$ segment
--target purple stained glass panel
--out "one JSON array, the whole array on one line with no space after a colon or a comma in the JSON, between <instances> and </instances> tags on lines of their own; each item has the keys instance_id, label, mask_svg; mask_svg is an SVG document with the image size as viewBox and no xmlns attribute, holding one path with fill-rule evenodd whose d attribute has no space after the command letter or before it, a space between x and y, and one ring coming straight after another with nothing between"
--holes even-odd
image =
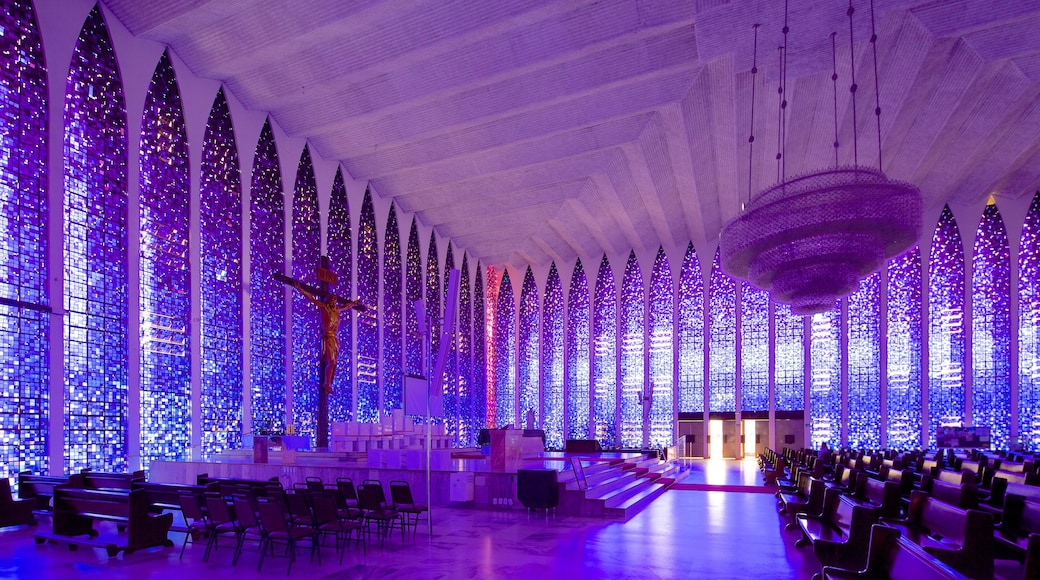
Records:
<instances>
[{"instance_id":1,"label":"purple stained glass panel","mask_svg":"<svg viewBox=\"0 0 1040 580\"><path fill-rule=\"evenodd\" d=\"M709 355L708 359L709 369L708 389L709 393L709 412L735 412L736 350L736 282L722 271L719 253L717 249L712 266L710 288L708 345Z\"/></svg>"},{"instance_id":2,"label":"purple stained glass panel","mask_svg":"<svg viewBox=\"0 0 1040 580\"><path fill-rule=\"evenodd\" d=\"M895 449L915 449L921 446L922 394L922 325L922 274L920 249L917 247L890 262L888 268L887 309L887 368L886 403L887 447Z\"/></svg>"},{"instance_id":3,"label":"purple stained glass panel","mask_svg":"<svg viewBox=\"0 0 1040 580\"><path fill-rule=\"evenodd\" d=\"M991 445L993 449L1008 449L1011 442L1010 332L1010 257L1006 227L997 206L993 203L987 206L980 221L975 239L972 264L972 425L990 427Z\"/></svg>"},{"instance_id":4,"label":"purple stained glass panel","mask_svg":"<svg viewBox=\"0 0 1040 580\"><path fill-rule=\"evenodd\" d=\"M359 300L371 308L356 315L357 331L357 420L363 422L376 422L379 416L379 325L377 313L379 309L379 254L375 213L370 190L366 190L361 208L358 239L357 282L357 291Z\"/></svg>"},{"instance_id":5,"label":"purple stained glass panel","mask_svg":"<svg viewBox=\"0 0 1040 580\"><path fill-rule=\"evenodd\" d=\"M617 442L617 411L618 407L617 372L617 293L613 272L605 255L601 262L595 286L593 329L593 390L593 437L606 447L614 447Z\"/></svg>"},{"instance_id":6,"label":"purple stained glass panel","mask_svg":"<svg viewBox=\"0 0 1040 580\"><path fill-rule=\"evenodd\" d=\"M842 441L843 429L841 413L841 359L840 342L842 333L840 308L836 306L830 310L812 315L809 319L810 327L810 429L810 441L813 448L819 447L825 441L832 448L838 448Z\"/></svg>"},{"instance_id":7,"label":"purple stained glass panel","mask_svg":"<svg viewBox=\"0 0 1040 580\"><path fill-rule=\"evenodd\" d=\"M488 266L487 270L485 302L485 315L486 357L485 361L486 371L485 378L487 382L485 403L486 407L486 423L489 428L496 428L497 411L496 407L497 403L496 383L497 379L497 347L495 339L496 310L498 302L499 286L499 276L497 270L492 266Z\"/></svg>"},{"instance_id":8,"label":"purple stained glass panel","mask_svg":"<svg viewBox=\"0 0 1040 580\"><path fill-rule=\"evenodd\" d=\"M620 396L619 403L620 425L619 433L621 448L642 448L644 436L643 405L645 378L645 290L641 269L633 250L628 257L622 283L620 334Z\"/></svg>"},{"instance_id":9,"label":"purple stained glass panel","mask_svg":"<svg viewBox=\"0 0 1040 580\"><path fill-rule=\"evenodd\" d=\"M36 17L31 0L11 0L0 14L0 105L0 138L8 151L19 154L0 154L0 263L4 264L4 273L0 278L0 298L50 309L48 254L48 116L47 69ZM49 380L50 314L36 309L4 304L0 306L0 360L18 362L18 372L5 375L0 400L0 478L8 478L25 469L39 474L49 472L48 429L50 413Z\"/></svg>"},{"instance_id":10,"label":"purple stained glass panel","mask_svg":"<svg viewBox=\"0 0 1040 580\"><path fill-rule=\"evenodd\" d=\"M676 322L678 335L678 413L702 413L704 409L704 350L705 346L704 323L704 285L700 263L694 245L690 243L685 254L680 274L677 318Z\"/></svg>"},{"instance_id":11,"label":"purple stained glass panel","mask_svg":"<svg viewBox=\"0 0 1040 580\"><path fill-rule=\"evenodd\" d=\"M481 262L477 261L473 286L473 406L471 422L475 442L477 430L489 426L487 408L488 392L487 367L487 329L483 278Z\"/></svg>"},{"instance_id":12,"label":"purple stained glass panel","mask_svg":"<svg viewBox=\"0 0 1040 580\"><path fill-rule=\"evenodd\" d=\"M848 443L851 448L880 449L881 437L881 357L880 274L875 274L861 281L857 291L847 298L848 312L847 346L848 356Z\"/></svg>"},{"instance_id":13,"label":"purple stained glass panel","mask_svg":"<svg viewBox=\"0 0 1040 580\"><path fill-rule=\"evenodd\" d=\"M543 413L542 428L545 432L547 449L562 449L564 444L564 407L565 403L564 378L564 308L562 283L554 261L548 275L542 306L542 339L541 368Z\"/></svg>"},{"instance_id":14,"label":"purple stained glass panel","mask_svg":"<svg viewBox=\"0 0 1040 580\"><path fill-rule=\"evenodd\" d=\"M395 206L391 203L384 239L383 284L383 308L381 314L383 329L383 400L382 407L384 415L390 415L392 409L403 409L403 363L402 342L403 338L402 313L402 266L400 236Z\"/></svg>"},{"instance_id":15,"label":"purple stained glass panel","mask_svg":"<svg viewBox=\"0 0 1040 580\"><path fill-rule=\"evenodd\" d=\"M1019 440L1025 448L1031 451L1040 451L1040 327L1037 323L1040 319L1040 191L1033 198L1021 231L1018 261L1018 363L1018 426Z\"/></svg>"},{"instance_id":16,"label":"purple stained glass panel","mask_svg":"<svg viewBox=\"0 0 1040 580\"><path fill-rule=\"evenodd\" d=\"M330 196L327 241L327 250L332 270L337 274L338 282L335 289L338 294L353 297L353 242L351 228L349 204L341 168L337 169ZM354 375L353 356L355 314L342 318L340 329L340 348L336 374L333 381L333 392L328 398L330 430L333 422L351 421L355 418L353 396Z\"/></svg>"},{"instance_id":17,"label":"purple stained glass panel","mask_svg":"<svg viewBox=\"0 0 1040 580\"><path fill-rule=\"evenodd\" d=\"M741 289L741 371L740 375L741 395L741 410L755 412L768 411L769 403L769 298L768 293L754 288L745 283Z\"/></svg>"},{"instance_id":18,"label":"purple stained glass panel","mask_svg":"<svg viewBox=\"0 0 1040 580\"><path fill-rule=\"evenodd\" d=\"M188 458L191 424L190 290L191 272L188 253L190 178L187 138L180 95L175 73L168 54L164 51L155 70L146 96L141 128L140 169L140 388L140 437L142 466L147 469L152 459L182 460Z\"/></svg>"},{"instance_id":19,"label":"purple stained glass panel","mask_svg":"<svg viewBox=\"0 0 1040 580\"><path fill-rule=\"evenodd\" d=\"M447 353L442 380L442 384L444 415L447 434L456 442L458 413L457 398L457 370L456 366L457 350L457 326L456 331L452 336ZM449 242L446 254L444 270L443 288L444 308L445 317L449 311L448 307L450 271L455 268L452 246ZM457 307L456 309L456 324L457 322Z\"/></svg>"},{"instance_id":20,"label":"purple stained glass panel","mask_svg":"<svg viewBox=\"0 0 1040 580\"><path fill-rule=\"evenodd\" d=\"M499 288L496 303L494 326L495 378L495 414L496 426L503 427L510 424L517 426L515 403L516 335L515 337L516 315L514 292L508 272L504 270Z\"/></svg>"},{"instance_id":21,"label":"purple stained glass panel","mask_svg":"<svg viewBox=\"0 0 1040 580\"><path fill-rule=\"evenodd\" d=\"M541 420L539 398L540 342L540 317L538 289L532 270L528 267L523 282L520 301L518 323L519 329L518 362L519 403L517 418L521 425L526 426L529 412L533 420L533 428L540 428Z\"/></svg>"},{"instance_id":22,"label":"purple stained glass panel","mask_svg":"<svg viewBox=\"0 0 1040 580\"><path fill-rule=\"evenodd\" d=\"M201 285L201 384L200 395L202 452L204 457L241 445L243 394L243 351L241 338L243 329L242 290L242 204L240 167L234 129L224 90L220 88L212 105L203 142L200 191Z\"/></svg>"},{"instance_id":23,"label":"purple stained glass panel","mask_svg":"<svg viewBox=\"0 0 1040 580\"><path fill-rule=\"evenodd\" d=\"M127 468L128 296L128 162L127 119L121 79L111 38L99 7L95 6L90 12L76 42L66 84L64 118L64 255L65 356L65 473L87 468L122 472Z\"/></svg>"},{"instance_id":24,"label":"purple stained glass panel","mask_svg":"<svg viewBox=\"0 0 1040 580\"><path fill-rule=\"evenodd\" d=\"M293 361L292 372L293 421L296 433L305 436L316 436L319 392L321 387L320 364L322 344L322 332L320 312L301 292L293 291L292 296L292 323L293 327L292 350ZM292 215L292 276L307 283L317 284L317 271L321 249L321 233L316 181L309 147L305 145L298 164L294 188Z\"/></svg>"},{"instance_id":25,"label":"purple stained glass panel","mask_svg":"<svg viewBox=\"0 0 1040 580\"><path fill-rule=\"evenodd\" d=\"M567 439L585 439L589 437L590 429L590 302L587 278L579 258L575 264L569 287L567 311L567 328L566 409Z\"/></svg>"},{"instance_id":26,"label":"purple stained glass panel","mask_svg":"<svg viewBox=\"0 0 1040 580\"><path fill-rule=\"evenodd\" d=\"M788 305L774 303L775 344L774 383L775 411L800 411L805 409L804 330L806 317L793 314Z\"/></svg>"},{"instance_id":27,"label":"purple stained glass panel","mask_svg":"<svg viewBox=\"0 0 1040 580\"><path fill-rule=\"evenodd\" d=\"M423 298L423 275L420 244L416 218L413 217L408 238L405 277L405 288L406 298L404 306L406 326L405 335L405 373L414 376L423 376L423 344L425 337L420 333L416 310L414 306L415 302Z\"/></svg>"},{"instance_id":28,"label":"purple stained glass panel","mask_svg":"<svg viewBox=\"0 0 1040 580\"><path fill-rule=\"evenodd\" d=\"M675 444L674 426L676 418L676 405L673 356L674 300L672 275L667 256L662 248L659 248L653 268L650 287L648 329L649 337L648 358L651 401L649 412L649 443L652 448L662 448Z\"/></svg>"},{"instance_id":29,"label":"purple stained glass panel","mask_svg":"<svg viewBox=\"0 0 1040 580\"><path fill-rule=\"evenodd\" d=\"M472 355L473 349L471 336L473 319L471 289L468 256L464 253L461 268L459 298L458 330L457 334L458 344L457 375L458 379L458 444L465 447L475 445L476 427L473 420L473 370Z\"/></svg>"},{"instance_id":30,"label":"purple stained glass panel","mask_svg":"<svg viewBox=\"0 0 1040 580\"><path fill-rule=\"evenodd\" d=\"M965 402L964 367L966 351L964 328L964 252L958 226L951 210L945 206L933 233L929 263L929 329L928 410L928 447L934 447L937 429L943 426L962 426L964 422Z\"/></svg>"},{"instance_id":31,"label":"purple stained glass panel","mask_svg":"<svg viewBox=\"0 0 1040 580\"><path fill-rule=\"evenodd\" d=\"M284 199L277 149L269 118L261 130L252 167L250 221L250 287L251 381L252 431L282 432L285 428L286 379L285 362L285 287L271 276L276 272L285 273L285 230Z\"/></svg>"}]
</instances>

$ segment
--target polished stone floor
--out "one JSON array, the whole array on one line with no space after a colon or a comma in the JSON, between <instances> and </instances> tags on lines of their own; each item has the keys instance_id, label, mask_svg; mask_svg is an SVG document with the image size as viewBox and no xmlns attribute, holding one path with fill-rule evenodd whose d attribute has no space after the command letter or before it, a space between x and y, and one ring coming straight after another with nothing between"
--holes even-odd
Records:
<instances>
[{"instance_id":1,"label":"polished stone floor","mask_svg":"<svg viewBox=\"0 0 1040 580\"><path fill-rule=\"evenodd\" d=\"M338 565L331 546L323 550L324 564L309 563L303 553L291 572L294 577L340 579L367 578L516 578L526 580L549 578L780 578L809 579L819 568L810 550L793 548L798 534L784 530L772 495L734 492L669 490L626 523L585 518L530 515L521 511L488 511L468 509L442 509L435 512L432 538L421 526L416 540L402 541L399 535L392 536L383 547L370 545L366 557L357 546L349 548L342 566ZM214 553L208 563L201 562L204 545L189 546L183 560L177 559L182 534L170 534L178 544L177 549L155 549L110 559L100 550L81 549L73 553L59 545L34 545L33 528L0 531L0 578L74 578L116 580L285 577L287 560L281 557L265 560L263 574L256 574L258 554L254 548L246 553L236 569L231 566L231 545ZM746 465L733 461L712 466L717 472L711 481L744 482ZM710 468L699 464L690 467L695 470ZM47 530L49 521L39 524ZM106 527L103 533L116 533Z\"/></svg>"}]
</instances>

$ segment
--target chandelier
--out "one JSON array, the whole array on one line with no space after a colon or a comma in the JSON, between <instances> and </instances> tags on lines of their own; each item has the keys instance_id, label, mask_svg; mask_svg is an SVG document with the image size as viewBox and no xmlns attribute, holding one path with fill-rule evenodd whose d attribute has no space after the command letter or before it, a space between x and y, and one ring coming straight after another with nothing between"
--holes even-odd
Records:
<instances>
[{"instance_id":1,"label":"chandelier","mask_svg":"<svg viewBox=\"0 0 1040 580\"><path fill-rule=\"evenodd\" d=\"M919 189L910 184L889 179L880 168L880 106L875 107L878 124L878 168L854 165L841 167L837 165L837 106L835 97L835 166L786 179L783 175L783 138L779 139L781 150L777 155L779 182L750 199L741 213L724 227L720 237L720 258L723 271L769 293L773 301L789 305L794 314L807 315L830 310L838 300L855 292L861 280L880 270L888 260L910 249L918 238L921 226L922 203ZM784 45L781 49L780 116L784 119L785 109L787 15L785 7ZM854 136L856 132L855 105L856 87L854 67L851 87ZM870 37L874 49L875 92L877 97L876 32ZM850 46L852 42L852 5L849 1ZM778 130L782 136L786 129L782 121ZM858 148L854 139L854 159L858 158ZM832 76L836 88L836 64ZM748 140L754 146L754 133ZM755 110L752 103L752 128ZM756 24L756 61L757 65L757 28ZM873 29L873 1L871 7Z\"/></svg>"}]
</instances>

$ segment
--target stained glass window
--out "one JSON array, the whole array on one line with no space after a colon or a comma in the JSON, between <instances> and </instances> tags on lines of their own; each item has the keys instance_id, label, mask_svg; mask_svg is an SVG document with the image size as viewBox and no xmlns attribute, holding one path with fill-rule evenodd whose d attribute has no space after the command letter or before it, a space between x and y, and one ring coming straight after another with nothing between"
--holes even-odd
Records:
<instances>
[{"instance_id":1,"label":"stained glass window","mask_svg":"<svg viewBox=\"0 0 1040 580\"><path fill-rule=\"evenodd\" d=\"M357 280L357 291L360 302L372 307L355 315L357 327L357 376L356 380L357 412L358 422L375 422L379 414L379 325L378 321L379 281L379 255L375 214L370 190L366 189L361 208L358 239Z\"/></svg>"},{"instance_id":2,"label":"stained glass window","mask_svg":"<svg viewBox=\"0 0 1040 580\"><path fill-rule=\"evenodd\" d=\"M962 242L956 220L947 205L943 210L933 234L929 262L929 339L928 400L929 420L928 437L929 447L934 447L937 428L943 426L963 426L965 408L964 365L966 352L964 330L964 255Z\"/></svg>"},{"instance_id":3,"label":"stained glass window","mask_svg":"<svg viewBox=\"0 0 1040 580\"><path fill-rule=\"evenodd\" d=\"M618 406L617 391L617 294L614 276L607 257L603 256L596 281L594 305L593 333L594 339L593 370L594 393L593 420L593 436L605 447L613 447L617 441L616 416Z\"/></svg>"},{"instance_id":4,"label":"stained glass window","mask_svg":"<svg viewBox=\"0 0 1040 580\"><path fill-rule=\"evenodd\" d=\"M338 283L334 289L340 295L353 297L353 253L349 205L344 181L341 170L337 168L330 196L327 241L327 250L331 268L337 275ZM340 339L340 348L336 374L333 383L333 393L329 395L329 423L348 421L354 419L353 385L353 348L354 340L353 323L356 315L342 317L339 335Z\"/></svg>"},{"instance_id":5,"label":"stained glass window","mask_svg":"<svg viewBox=\"0 0 1040 580\"><path fill-rule=\"evenodd\" d=\"M251 297L250 308L251 330L251 391L253 430L268 430L278 433L285 428L285 286L272 278L273 272L283 272L285 267L285 236L284 199L277 149L269 118L262 128L253 162L251 190L250 226Z\"/></svg>"},{"instance_id":6,"label":"stained glass window","mask_svg":"<svg viewBox=\"0 0 1040 580\"><path fill-rule=\"evenodd\" d=\"M200 193L201 283L201 380L200 397L202 450L204 457L241 444L243 393L243 353L242 340L243 326L242 295L242 215L241 176L235 133L225 93L220 88L213 102L203 142Z\"/></svg>"},{"instance_id":7,"label":"stained glass window","mask_svg":"<svg viewBox=\"0 0 1040 580\"><path fill-rule=\"evenodd\" d=\"M460 277L458 329L458 375L458 445L463 446L470 446L475 444L475 436L477 427L473 421L473 385L472 342L471 335L473 323L471 289L468 256L464 253L462 261Z\"/></svg>"},{"instance_id":8,"label":"stained glass window","mask_svg":"<svg viewBox=\"0 0 1040 580\"><path fill-rule=\"evenodd\" d=\"M508 271L504 271L500 283L495 310L494 333L496 388L496 426L516 425L515 400L515 371L516 351L515 324L516 318L514 292Z\"/></svg>"},{"instance_id":9,"label":"stained glass window","mask_svg":"<svg viewBox=\"0 0 1040 580\"><path fill-rule=\"evenodd\" d=\"M674 395L673 330L674 297L672 275L667 256L662 248L659 248L653 267L650 286L648 331L649 335L648 360L651 401L649 412L649 443L651 447L666 447L674 444L675 405L676 399Z\"/></svg>"},{"instance_id":10,"label":"stained glass window","mask_svg":"<svg viewBox=\"0 0 1040 580\"><path fill-rule=\"evenodd\" d=\"M1025 448L1031 451L1040 451L1040 323L1040 237L1040 191L1033 198L1021 232L1018 262L1018 309L1019 325L1018 329L1019 349L1018 387L1019 437Z\"/></svg>"},{"instance_id":11,"label":"stained glass window","mask_svg":"<svg viewBox=\"0 0 1040 580\"><path fill-rule=\"evenodd\" d=\"M769 298L768 293L754 288L745 283L741 290L741 371L740 375L741 395L741 411L759 412L768 411L769 403Z\"/></svg>"},{"instance_id":12,"label":"stained glass window","mask_svg":"<svg viewBox=\"0 0 1040 580\"><path fill-rule=\"evenodd\" d=\"M848 346L848 445L853 448L880 449L881 403L881 359L880 274L875 274L861 281L857 291L848 297Z\"/></svg>"},{"instance_id":13,"label":"stained glass window","mask_svg":"<svg viewBox=\"0 0 1040 580\"><path fill-rule=\"evenodd\" d=\"M485 367L486 371L484 377L486 381L485 399L486 425L491 428L496 427L497 412L496 408L497 400L497 346L495 340L495 326L499 287L499 276L494 267L488 265L487 270L484 317L484 333L487 338L486 345Z\"/></svg>"},{"instance_id":14,"label":"stained glass window","mask_svg":"<svg viewBox=\"0 0 1040 580\"><path fill-rule=\"evenodd\" d=\"M0 393L0 478L9 478L23 469L38 473L48 473L49 375L50 310L48 254L48 103L47 72L39 30L31 0L10 0L0 14L0 115L0 139L4 144L4 152L0 156L0 261L4 270L0 282L0 359L17 365L17 372L3 374L3 389Z\"/></svg>"},{"instance_id":15,"label":"stained glass window","mask_svg":"<svg viewBox=\"0 0 1040 580\"><path fill-rule=\"evenodd\" d=\"M383 400L382 407L384 415L390 415L392 409L402 409L403 378L402 335L402 268L400 236L395 207L391 202L384 239L383 286L383 303L381 317L383 328Z\"/></svg>"},{"instance_id":16,"label":"stained glass window","mask_svg":"<svg viewBox=\"0 0 1040 580\"><path fill-rule=\"evenodd\" d=\"M147 468L152 459L187 459L191 426L190 290L191 276L188 253L190 181L187 140L180 95L175 73L168 54L164 51L155 70L146 96L141 128L140 171L140 418L142 467Z\"/></svg>"},{"instance_id":17,"label":"stained glass window","mask_svg":"<svg viewBox=\"0 0 1040 580\"><path fill-rule=\"evenodd\" d=\"M414 376L425 376L425 371L423 367L423 344L424 338L419 331L417 312L414 306L415 302L423 298L423 275L420 244L416 218L413 217L408 238L405 277L405 286L406 298L404 306L406 326L405 331L405 373Z\"/></svg>"},{"instance_id":18,"label":"stained glass window","mask_svg":"<svg viewBox=\"0 0 1040 580\"><path fill-rule=\"evenodd\" d=\"M473 436L475 441L477 430L490 425L488 419L487 404L489 391L488 386L487 371L488 367L486 334L487 330L483 278L481 263L478 261L476 266L473 287L473 361L473 407L471 421Z\"/></svg>"},{"instance_id":19,"label":"stained glass window","mask_svg":"<svg viewBox=\"0 0 1040 580\"><path fill-rule=\"evenodd\" d=\"M88 16L75 45L66 85L64 119L65 194L64 198L65 414L65 472L86 468L119 471L127 469L128 291L128 233L127 121L122 85L112 41L99 7L95 6Z\"/></svg>"},{"instance_id":20,"label":"stained glass window","mask_svg":"<svg viewBox=\"0 0 1040 580\"><path fill-rule=\"evenodd\" d=\"M458 417L457 394L456 356L457 342L457 326L456 331L451 337L444 366L442 381L443 405L446 430L447 434L453 438L457 437L457 421ZM449 241L445 259L443 285L443 298L444 302L442 311L446 317L450 309L448 303L449 299L450 271L455 268L452 245ZM457 307L455 322L457 323Z\"/></svg>"},{"instance_id":21,"label":"stained glass window","mask_svg":"<svg viewBox=\"0 0 1040 580\"><path fill-rule=\"evenodd\" d=\"M620 426L620 445L625 448L642 448L644 435L643 422L643 399L645 380L644 338L645 334L645 291L640 266L633 250L629 256L622 281L622 288L620 342L620 398L619 402Z\"/></svg>"},{"instance_id":22,"label":"stained glass window","mask_svg":"<svg viewBox=\"0 0 1040 580\"><path fill-rule=\"evenodd\" d=\"M887 382L886 388L887 438L886 446L894 449L915 449L921 446L922 393L921 357L922 353L922 298L921 255L919 247L915 248L890 262L888 268L887 310Z\"/></svg>"},{"instance_id":23,"label":"stained glass window","mask_svg":"<svg viewBox=\"0 0 1040 580\"><path fill-rule=\"evenodd\" d=\"M540 339L539 294L532 270L528 266L523 282L519 307L518 325L519 329L519 340L517 357L519 386L519 406L517 412L517 419L520 425L527 426L528 411L532 413L534 428L540 428L539 381L540 351Z\"/></svg>"},{"instance_id":24,"label":"stained glass window","mask_svg":"<svg viewBox=\"0 0 1040 580\"><path fill-rule=\"evenodd\" d=\"M704 408L704 285L698 256L692 243L690 243L685 254L680 274L677 323L678 339L678 412L683 413L702 413Z\"/></svg>"},{"instance_id":25,"label":"stained glass window","mask_svg":"<svg viewBox=\"0 0 1040 580\"><path fill-rule=\"evenodd\" d=\"M572 275L569 288L567 309L566 392L566 425L567 439L585 439L589 437L590 424L590 304L587 278L579 258L576 263Z\"/></svg>"},{"instance_id":26,"label":"stained glass window","mask_svg":"<svg viewBox=\"0 0 1040 580\"><path fill-rule=\"evenodd\" d=\"M434 323L430 329L431 343L429 352L431 357L430 365L432 370L432 361L436 359L440 338L439 328L441 316L441 290L439 264L439 257L435 234L431 232L427 253L426 288L425 306L427 314Z\"/></svg>"},{"instance_id":27,"label":"stained glass window","mask_svg":"<svg viewBox=\"0 0 1040 580\"><path fill-rule=\"evenodd\" d=\"M710 283L708 347L709 353L709 411L714 412L735 412L736 350L736 282L722 271L719 253L717 249L713 263Z\"/></svg>"},{"instance_id":28,"label":"stained glass window","mask_svg":"<svg viewBox=\"0 0 1040 580\"><path fill-rule=\"evenodd\" d=\"M317 427L318 393L321 383L320 372L321 338L322 330L319 310L301 293L295 290L292 294L292 353L293 359L292 402L293 422L297 433L308 436L315 435ZM292 214L292 277L310 284L316 284L321 245L320 220L316 182L309 147L305 145L298 164L294 188Z\"/></svg>"},{"instance_id":29,"label":"stained glass window","mask_svg":"<svg viewBox=\"0 0 1040 580\"><path fill-rule=\"evenodd\" d=\"M841 406L841 354L839 345L842 334L840 308L836 306L831 310L813 315L810 320L810 441L814 448L825 442L833 448L840 446L842 437Z\"/></svg>"},{"instance_id":30,"label":"stained glass window","mask_svg":"<svg viewBox=\"0 0 1040 580\"><path fill-rule=\"evenodd\" d=\"M804 340L805 317L793 314L788 305L774 303L775 344L774 383L775 411L800 411L805 409L805 368Z\"/></svg>"},{"instance_id":31,"label":"stained glass window","mask_svg":"<svg viewBox=\"0 0 1040 580\"><path fill-rule=\"evenodd\" d=\"M972 422L976 426L990 427L992 449L1007 449L1010 443L1011 417L1010 358L1010 259L1007 234L1002 217L995 203L986 206L975 239L972 263Z\"/></svg>"},{"instance_id":32,"label":"stained glass window","mask_svg":"<svg viewBox=\"0 0 1040 580\"><path fill-rule=\"evenodd\" d=\"M550 268L543 301L541 372L542 379L543 415L542 427L545 433L547 447L553 449L563 449L564 439L564 308L562 283L554 261Z\"/></svg>"}]
</instances>

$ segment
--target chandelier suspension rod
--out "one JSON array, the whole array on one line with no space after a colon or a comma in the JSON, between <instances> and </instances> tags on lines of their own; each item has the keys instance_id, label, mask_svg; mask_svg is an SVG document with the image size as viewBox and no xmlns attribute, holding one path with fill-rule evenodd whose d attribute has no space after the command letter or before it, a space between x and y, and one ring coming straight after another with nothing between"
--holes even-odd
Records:
<instances>
[{"instance_id":1,"label":"chandelier suspension rod","mask_svg":"<svg viewBox=\"0 0 1040 580\"><path fill-rule=\"evenodd\" d=\"M789 9L789 0L785 0L783 36L783 49L781 52L782 65L781 70L781 130L782 134L781 141L780 175L781 181L786 181L786 112L787 104L786 85L789 25L788 21Z\"/></svg>"},{"instance_id":2,"label":"chandelier suspension rod","mask_svg":"<svg viewBox=\"0 0 1040 580\"><path fill-rule=\"evenodd\" d=\"M849 0L849 7L847 11L849 19L850 41L850 65L851 81L850 90L852 101L853 137L854 165L858 166L858 133L857 116L856 99L857 85L855 79L855 51L854 44L853 15L855 10L852 4L852 0Z\"/></svg>"},{"instance_id":3,"label":"chandelier suspension rod","mask_svg":"<svg viewBox=\"0 0 1040 580\"><path fill-rule=\"evenodd\" d=\"M834 153L835 167L839 167L839 162L838 151L839 147L838 130L838 116L837 93L837 82L838 76L836 70L836 32L831 32L832 48L832 85L833 101L834 139L833 145Z\"/></svg>"},{"instance_id":4,"label":"chandelier suspension rod","mask_svg":"<svg viewBox=\"0 0 1040 580\"><path fill-rule=\"evenodd\" d=\"M753 66L751 70L752 75L751 82L751 107L749 145L749 168L748 173L749 177L748 188L748 204L751 200L753 191L752 187L752 174L754 134L755 99L757 66L757 41L758 29L760 25L756 23L753 26L754 31L753 52Z\"/></svg>"},{"instance_id":5,"label":"chandelier suspension rod","mask_svg":"<svg viewBox=\"0 0 1040 580\"><path fill-rule=\"evenodd\" d=\"M871 31L872 33L870 41L873 53L873 61L875 88L875 114L877 122L878 158L878 168L883 171L882 158L882 143L880 118L881 112L879 90L879 75L878 70L877 39L875 16L875 1L870 0L871 18Z\"/></svg>"}]
</instances>

